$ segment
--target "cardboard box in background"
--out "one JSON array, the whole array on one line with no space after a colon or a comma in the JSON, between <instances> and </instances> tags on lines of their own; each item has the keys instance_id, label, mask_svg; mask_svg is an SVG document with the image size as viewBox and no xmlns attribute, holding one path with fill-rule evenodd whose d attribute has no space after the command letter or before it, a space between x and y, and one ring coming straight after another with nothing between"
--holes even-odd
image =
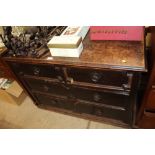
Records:
<instances>
[{"instance_id":1,"label":"cardboard box in background","mask_svg":"<svg viewBox=\"0 0 155 155\"><path fill-rule=\"evenodd\" d=\"M22 104L22 103L25 99L27 95L26 94L16 81L14 81L8 89L4 90L0 89L0 102L8 103L18 105Z\"/></svg>"}]
</instances>

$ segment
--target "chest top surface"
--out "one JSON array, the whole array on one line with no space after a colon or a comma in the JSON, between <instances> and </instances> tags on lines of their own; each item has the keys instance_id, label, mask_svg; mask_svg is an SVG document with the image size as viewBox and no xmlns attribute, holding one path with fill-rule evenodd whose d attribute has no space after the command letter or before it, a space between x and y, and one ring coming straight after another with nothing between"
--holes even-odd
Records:
<instances>
[{"instance_id":1,"label":"chest top surface","mask_svg":"<svg viewBox=\"0 0 155 155\"><path fill-rule=\"evenodd\" d=\"M21 62L34 63L59 64L75 66L80 66L91 67L102 68L121 69L125 70L142 71L146 71L145 57L144 46L144 42L119 41L91 41L89 38L89 33L83 41L84 49L80 57L81 58L76 58L52 57L49 52L45 55L39 59L35 58L24 58L10 57L6 55L3 56L5 60Z\"/></svg>"}]
</instances>

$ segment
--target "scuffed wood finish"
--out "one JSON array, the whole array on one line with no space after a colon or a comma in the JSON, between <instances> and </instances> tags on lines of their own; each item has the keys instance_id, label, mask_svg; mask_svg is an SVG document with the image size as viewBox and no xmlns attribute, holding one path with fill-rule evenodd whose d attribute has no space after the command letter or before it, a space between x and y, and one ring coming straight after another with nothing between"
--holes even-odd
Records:
<instances>
[{"instance_id":1,"label":"scuffed wood finish","mask_svg":"<svg viewBox=\"0 0 155 155\"><path fill-rule=\"evenodd\" d=\"M39 59L31 58L18 58L18 59L10 57L5 56L12 61L16 60L17 61L27 62L36 63L62 64L65 65L91 67L106 69L120 70L122 69L136 71L146 71L145 57L144 46L144 42L139 42L119 41L92 41L89 39L89 35L88 34L83 42L84 46L84 49L80 57L81 58L72 58L56 57L52 57L50 53Z\"/></svg>"},{"instance_id":2,"label":"scuffed wood finish","mask_svg":"<svg viewBox=\"0 0 155 155\"><path fill-rule=\"evenodd\" d=\"M135 115L136 96L138 87L139 73L146 71L144 47L144 42L109 41L90 41L88 34L83 42L84 48L80 58L72 58L52 57L49 52L41 58L33 58L9 57L6 52L3 56L3 60L10 66L17 78L31 97L38 107L50 110L51 109L55 109L61 112L66 111L66 113L87 118L96 119L100 121L104 121L107 120L112 123L116 123L119 125L127 125L131 127L133 126Z\"/></svg>"},{"instance_id":3,"label":"scuffed wood finish","mask_svg":"<svg viewBox=\"0 0 155 155\"><path fill-rule=\"evenodd\" d=\"M83 53L82 52L81 60L85 62L89 62L97 64L108 65L115 68L119 67L126 68L136 68L141 70L145 70L144 51L144 46L143 42L136 42L118 41L90 41L89 38L86 38L84 45L85 49Z\"/></svg>"}]
</instances>

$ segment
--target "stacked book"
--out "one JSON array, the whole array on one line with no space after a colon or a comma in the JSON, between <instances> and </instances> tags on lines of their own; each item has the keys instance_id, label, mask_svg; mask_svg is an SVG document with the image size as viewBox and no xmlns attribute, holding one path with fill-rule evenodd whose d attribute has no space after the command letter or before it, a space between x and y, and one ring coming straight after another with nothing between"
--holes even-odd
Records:
<instances>
[{"instance_id":1,"label":"stacked book","mask_svg":"<svg viewBox=\"0 0 155 155\"><path fill-rule=\"evenodd\" d=\"M85 37L89 29L89 27L85 26L81 27L67 27L60 36L55 36L49 41L48 46L50 50L51 55L54 57L79 57L83 50L83 46L82 41Z\"/></svg>"}]
</instances>

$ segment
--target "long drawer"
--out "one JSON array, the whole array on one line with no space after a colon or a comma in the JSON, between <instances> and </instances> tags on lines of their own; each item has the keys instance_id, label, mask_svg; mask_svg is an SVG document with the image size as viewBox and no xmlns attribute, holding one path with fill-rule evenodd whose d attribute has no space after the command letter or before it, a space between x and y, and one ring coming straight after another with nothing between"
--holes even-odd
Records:
<instances>
[{"instance_id":1,"label":"long drawer","mask_svg":"<svg viewBox=\"0 0 155 155\"><path fill-rule=\"evenodd\" d=\"M54 83L48 80L38 80L30 78L23 78L24 82L28 86L30 90L35 91L37 91L47 93L52 95L63 96L66 98L70 98L78 100L81 100L85 102L91 102L99 104L103 104L109 107L110 108L120 109L124 110L128 108L129 106L128 102L129 96L122 95L109 93L93 89L88 89L85 87L78 87L70 86L63 84L58 83Z\"/></svg>"},{"instance_id":2,"label":"long drawer","mask_svg":"<svg viewBox=\"0 0 155 155\"><path fill-rule=\"evenodd\" d=\"M14 72L20 76L26 75L31 76L50 78L56 79L61 83L66 83L74 85L88 85L91 87L96 87L113 91L121 91L130 92L132 84L133 74L133 73L124 72L118 71L98 70L96 69L87 69L71 67L66 67L59 65L51 65L53 64L47 65L42 64L38 65L19 63L12 63L9 65L13 68Z\"/></svg>"},{"instance_id":3,"label":"long drawer","mask_svg":"<svg viewBox=\"0 0 155 155\"><path fill-rule=\"evenodd\" d=\"M113 109L102 106L95 105L93 104L89 104L82 102L78 101L78 102L70 100L61 99L59 98L55 98L44 94L38 93L40 94L35 93L34 96L37 98L38 102L38 106L42 108L47 108L45 107L50 106L54 108L59 108L67 110L81 114L92 115L98 117L104 117L118 120L122 121L126 123L129 123L130 121L130 116L128 111L125 111Z\"/></svg>"}]
</instances>

